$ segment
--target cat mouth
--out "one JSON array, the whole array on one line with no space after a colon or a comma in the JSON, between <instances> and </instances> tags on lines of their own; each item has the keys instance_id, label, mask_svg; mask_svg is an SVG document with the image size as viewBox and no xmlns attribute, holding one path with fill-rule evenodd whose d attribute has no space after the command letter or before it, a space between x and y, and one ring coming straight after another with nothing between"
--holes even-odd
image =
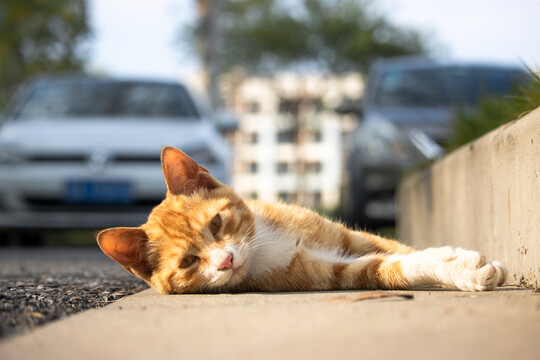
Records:
<instances>
[{"instance_id":1,"label":"cat mouth","mask_svg":"<svg viewBox=\"0 0 540 360\"><path fill-rule=\"evenodd\" d=\"M225 285L233 285L237 283L242 279L245 272L246 264L244 261L243 263L238 266L228 270L227 271L231 274L229 278L225 283Z\"/></svg>"},{"instance_id":2,"label":"cat mouth","mask_svg":"<svg viewBox=\"0 0 540 360\"><path fill-rule=\"evenodd\" d=\"M213 279L213 286L218 287L224 286L227 287L233 286L242 281L247 271L247 264L248 264L245 254L245 250L241 248L231 248L226 250L232 256L225 262L223 266L218 266L222 269L217 268L217 272L214 272Z\"/></svg>"}]
</instances>

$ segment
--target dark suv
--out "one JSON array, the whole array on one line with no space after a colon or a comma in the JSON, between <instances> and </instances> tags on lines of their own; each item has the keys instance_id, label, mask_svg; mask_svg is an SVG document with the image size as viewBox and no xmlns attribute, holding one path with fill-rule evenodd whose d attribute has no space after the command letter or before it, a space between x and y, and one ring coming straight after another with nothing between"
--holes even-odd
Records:
<instances>
[{"instance_id":1,"label":"dark suv","mask_svg":"<svg viewBox=\"0 0 540 360\"><path fill-rule=\"evenodd\" d=\"M395 189L402 176L403 171L417 164L423 159L437 159L443 155L444 151L440 144L448 137L452 120L455 118L457 109L461 108L465 111L474 111L480 99L489 96L502 96L510 94L515 86L526 81L528 74L523 68L486 64L440 63L425 59L401 59L380 60L374 63L369 71L362 106L362 119L354 134L348 163L350 196L352 201L352 219L361 224L375 225L394 221L396 213L394 197Z\"/></svg>"}]
</instances>

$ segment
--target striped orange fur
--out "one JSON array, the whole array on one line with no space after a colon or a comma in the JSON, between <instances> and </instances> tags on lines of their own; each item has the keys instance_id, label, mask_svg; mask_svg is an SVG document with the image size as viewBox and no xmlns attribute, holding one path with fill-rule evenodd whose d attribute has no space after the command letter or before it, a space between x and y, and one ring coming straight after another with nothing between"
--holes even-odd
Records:
<instances>
[{"instance_id":1,"label":"striped orange fur","mask_svg":"<svg viewBox=\"0 0 540 360\"><path fill-rule=\"evenodd\" d=\"M146 223L136 228L111 228L98 233L98 242L103 251L127 270L141 278L162 293L205 293L251 291L292 291L354 289L409 289L421 286L443 286L466 290L490 290L503 283L506 276L506 269L500 263L487 261L484 256L474 251L448 247L417 251L396 241L365 232L352 230L339 223L332 222L305 208L293 205L241 199L232 189L218 182L203 168L181 151L167 146L162 152L162 166L168 191L165 199L150 214Z\"/></svg>"}]
</instances>

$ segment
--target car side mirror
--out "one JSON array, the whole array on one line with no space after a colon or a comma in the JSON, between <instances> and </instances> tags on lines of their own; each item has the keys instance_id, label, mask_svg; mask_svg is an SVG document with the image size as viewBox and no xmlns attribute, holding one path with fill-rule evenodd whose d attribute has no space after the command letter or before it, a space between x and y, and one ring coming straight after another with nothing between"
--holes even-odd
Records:
<instances>
[{"instance_id":1,"label":"car side mirror","mask_svg":"<svg viewBox=\"0 0 540 360\"><path fill-rule=\"evenodd\" d=\"M239 123L238 119L236 115L232 113L227 111L222 111L224 112L220 112L214 117L216 126L219 132L224 135L232 133L239 129Z\"/></svg>"}]
</instances>

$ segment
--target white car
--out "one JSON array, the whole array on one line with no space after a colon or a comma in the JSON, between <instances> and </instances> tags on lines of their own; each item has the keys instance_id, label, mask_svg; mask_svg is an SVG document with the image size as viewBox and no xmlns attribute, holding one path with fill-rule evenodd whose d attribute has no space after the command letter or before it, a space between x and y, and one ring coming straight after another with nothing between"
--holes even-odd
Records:
<instances>
[{"instance_id":1,"label":"white car","mask_svg":"<svg viewBox=\"0 0 540 360\"><path fill-rule=\"evenodd\" d=\"M13 104L0 124L0 230L91 228L95 229L113 226L136 226L145 222L150 209L164 198L166 189L160 166L160 152L163 146L170 145L183 150L221 181L227 183L229 179L229 161L232 154L229 145L220 133L216 122L202 115L202 111L185 87L179 83L171 82L124 80L69 75L41 77L29 84Z\"/></svg>"}]
</instances>

